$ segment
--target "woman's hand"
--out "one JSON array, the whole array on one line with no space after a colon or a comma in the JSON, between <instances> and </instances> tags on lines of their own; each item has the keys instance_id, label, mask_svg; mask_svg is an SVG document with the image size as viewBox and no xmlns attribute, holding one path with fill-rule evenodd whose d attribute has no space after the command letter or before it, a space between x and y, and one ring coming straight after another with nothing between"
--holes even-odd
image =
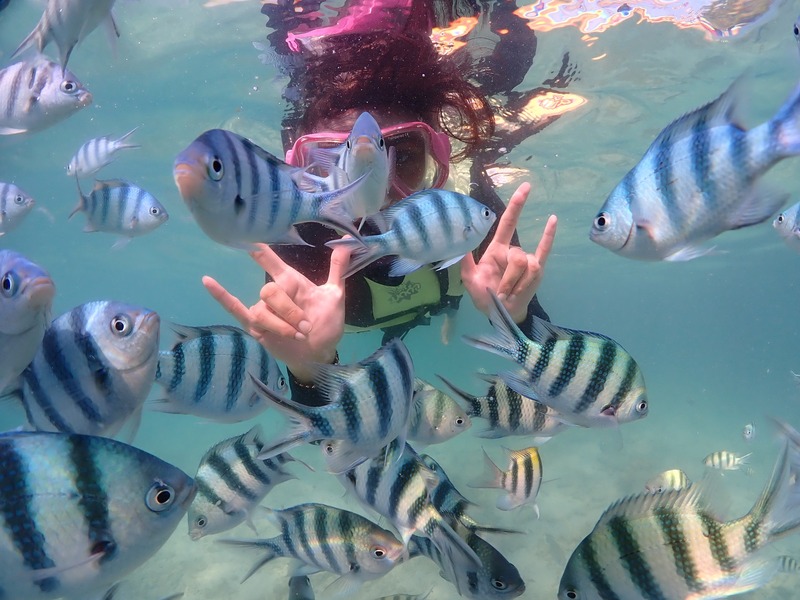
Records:
<instances>
[{"instance_id":1,"label":"woman's hand","mask_svg":"<svg viewBox=\"0 0 800 600\"><path fill-rule=\"evenodd\" d=\"M549 217L535 253L527 253L519 247L510 245L515 230L530 190L530 184L523 182L512 196L506 209L501 216L494 236L477 265L471 252L461 260L461 274L463 283L477 309L488 315L491 303L487 288L495 292L516 323L522 323L527 313L527 307L536 292L544 273L545 264L553 245L557 227L557 219L554 214Z\"/></svg>"},{"instance_id":2,"label":"woman's hand","mask_svg":"<svg viewBox=\"0 0 800 600\"><path fill-rule=\"evenodd\" d=\"M249 308L211 277L203 277L203 284L212 296L256 339L277 359L285 363L294 376L303 383L310 383L312 378L309 363L331 363L334 359L337 346L344 332L344 273L349 263L349 250L342 245L332 251L328 281L318 287L295 269L286 264L266 244L258 244L256 249L249 254L273 279L260 290L260 300Z\"/></svg>"}]
</instances>

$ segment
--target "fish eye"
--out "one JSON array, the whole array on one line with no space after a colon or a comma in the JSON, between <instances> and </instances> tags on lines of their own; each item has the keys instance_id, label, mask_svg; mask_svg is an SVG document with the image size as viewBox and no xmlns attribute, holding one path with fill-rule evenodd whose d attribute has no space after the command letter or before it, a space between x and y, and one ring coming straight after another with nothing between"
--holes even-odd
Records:
<instances>
[{"instance_id":1,"label":"fish eye","mask_svg":"<svg viewBox=\"0 0 800 600\"><path fill-rule=\"evenodd\" d=\"M567 589L565 593L565 597L570 600L576 600L580 597L577 591L573 589Z\"/></svg>"},{"instance_id":2,"label":"fish eye","mask_svg":"<svg viewBox=\"0 0 800 600\"><path fill-rule=\"evenodd\" d=\"M117 315L111 319L110 325L112 332L123 337L128 335L131 331L131 321L129 317L125 315Z\"/></svg>"},{"instance_id":3,"label":"fish eye","mask_svg":"<svg viewBox=\"0 0 800 600\"><path fill-rule=\"evenodd\" d=\"M595 228L601 231L605 231L609 227L610 223L610 214L606 212L602 212L598 214L594 221Z\"/></svg>"},{"instance_id":4,"label":"fish eye","mask_svg":"<svg viewBox=\"0 0 800 600\"><path fill-rule=\"evenodd\" d=\"M485 206L482 212L482 216L487 219L491 217L491 212L489 208Z\"/></svg>"},{"instance_id":5,"label":"fish eye","mask_svg":"<svg viewBox=\"0 0 800 600\"><path fill-rule=\"evenodd\" d=\"M77 84L73 81L64 79L60 85L60 90L66 93L71 94L78 90Z\"/></svg>"},{"instance_id":6,"label":"fish eye","mask_svg":"<svg viewBox=\"0 0 800 600\"><path fill-rule=\"evenodd\" d=\"M208 168L208 173L210 178L215 181L219 181L223 177L224 171L224 166L220 158L216 156L212 156Z\"/></svg>"},{"instance_id":7,"label":"fish eye","mask_svg":"<svg viewBox=\"0 0 800 600\"><path fill-rule=\"evenodd\" d=\"M207 524L207 520L205 516L203 515L199 515L195 520L195 525L200 528L204 528Z\"/></svg>"},{"instance_id":8,"label":"fish eye","mask_svg":"<svg viewBox=\"0 0 800 600\"><path fill-rule=\"evenodd\" d=\"M800 35L800 30L799 30L797 25L795 23L793 30L795 36L796 36Z\"/></svg>"},{"instance_id":9,"label":"fish eye","mask_svg":"<svg viewBox=\"0 0 800 600\"><path fill-rule=\"evenodd\" d=\"M658 486L655 490L656 493L662 493L665 491L663 486Z\"/></svg>"},{"instance_id":10,"label":"fish eye","mask_svg":"<svg viewBox=\"0 0 800 600\"><path fill-rule=\"evenodd\" d=\"M158 207L154 206L149 209L150 214L154 216L158 215L160 213L160 209Z\"/></svg>"},{"instance_id":11,"label":"fish eye","mask_svg":"<svg viewBox=\"0 0 800 600\"><path fill-rule=\"evenodd\" d=\"M648 403L646 400L642 400L637 403L636 407L636 411L641 414L646 413L648 409Z\"/></svg>"},{"instance_id":12,"label":"fish eye","mask_svg":"<svg viewBox=\"0 0 800 600\"><path fill-rule=\"evenodd\" d=\"M386 557L386 551L384 547L378 546L373 546L370 551L373 557L377 559L382 559Z\"/></svg>"},{"instance_id":13,"label":"fish eye","mask_svg":"<svg viewBox=\"0 0 800 600\"><path fill-rule=\"evenodd\" d=\"M332 455L334 451L334 447L332 443L327 443L324 448L325 452L329 455Z\"/></svg>"},{"instance_id":14,"label":"fish eye","mask_svg":"<svg viewBox=\"0 0 800 600\"><path fill-rule=\"evenodd\" d=\"M780 213L777 217L776 220L776 222L780 224L784 222L785 218L784 213Z\"/></svg>"},{"instance_id":15,"label":"fish eye","mask_svg":"<svg viewBox=\"0 0 800 600\"><path fill-rule=\"evenodd\" d=\"M381 150L383 150L385 147L385 141L383 137L380 137L378 140L378 145Z\"/></svg>"},{"instance_id":16,"label":"fish eye","mask_svg":"<svg viewBox=\"0 0 800 600\"><path fill-rule=\"evenodd\" d=\"M465 421L464 419L459 417L459 418L456 419L455 422L457 426L461 426L463 425Z\"/></svg>"},{"instance_id":17,"label":"fish eye","mask_svg":"<svg viewBox=\"0 0 800 600\"><path fill-rule=\"evenodd\" d=\"M14 202L19 205L19 204L23 204L25 199L22 195L18 195L14 198Z\"/></svg>"},{"instance_id":18,"label":"fish eye","mask_svg":"<svg viewBox=\"0 0 800 600\"><path fill-rule=\"evenodd\" d=\"M0 291L4 297L11 297L15 295L17 291L18 285L17 279L13 272L7 272L0 281Z\"/></svg>"},{"instance_id":19,"label":"fish eye","mask_svg":"<svg viewBox=\"0 0 800 600\"><path fill-rule=\"evenodd\" d=\"M507 584L501 580L494 578L491 581L491 583L492 587L498 590L504 590L507 588Z\"/></svg>"},{"instance_id":20,"label":"fish eye","mask_svg":"<svg viewBox=\"0 0 800 600\"><path fill-rule=\"evenodd\" d=\"M160 512L166 510L173 504L175 497L175 493L173 488L160 481L156 481L148 491L145 500L147 507L154 512Z\"/></svg>"},{"instance_id":21,"label":"fish eye","mask_svg":"<svg viewBox=\"0 0 800 600\"><path fill-rule=\"evenodd\" d=\"M285 377L281 375L281 376L278 377L277 383L277 387L280 391L286 388L286 381Z\"/></svg>"}]
</instances>

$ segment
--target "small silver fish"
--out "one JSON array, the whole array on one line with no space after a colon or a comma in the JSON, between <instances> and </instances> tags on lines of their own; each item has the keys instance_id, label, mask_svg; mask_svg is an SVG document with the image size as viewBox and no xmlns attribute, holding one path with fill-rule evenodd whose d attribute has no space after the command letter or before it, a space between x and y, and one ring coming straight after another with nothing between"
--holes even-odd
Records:
<instances>
[{"instance_id":1,"label":"small silver fish","mask_svg":"<svg viewBox=\"0 0 800 600\"><path fill-rule=\"evenodd\" d=\"M0 589L7 600L51 600L55 598L98 598L115 582L126 576L156 553L174 531L192 500L196 490L193 480L179 469L143 451L111 439L73 434L30 432L0 434L0 505L2 509L0 535Z\"/></svg>"},{"instance_id":2,"label":"small silver fish","mask_svg":"<svg viewBox=\"0 0 800 600\"><path fill-rule=\"evenodd\" d=\"M742 436L745 442L751 443L755 439L756 433L755 425L753 423L749 423L744 426L742 432Z\"/></svg>"},{"instance_id":3,"label":"small silver fish","mask_svg":"<svg viewBox=\"0 0 800 600\"><path fill-rule=\"evenodd\" d=\"M416 378L414 389L413 407L408 430L408 440L422 444L436 444L444 442L469 429L471 425L470 417L452 398L421 379Z\"/></svg>"},{"instance_id":4,"label":"small silver fish","mask_svg":"<svg viewBox=\"0 0 800 600\"><path fill-rule=\"evenodd\" d=\"M645 485L645 491L652 493L662 493L673 490L680 490L688 487L691 483L686 474L681 469L672 469L663 472L648 481Z\"/></svg>"},{"instance_id":5,"label":"small silver fish","mask_svg":"<svg viewBox=\"0 0 800 600\"><path fill-rule=\"evenodd\" d=\"M405 442L413 398L414 370L411 357L401 338L395 338L365 359L353 365L318 365L315 382L331 402L320 407L306 406L283 397L256 380L258 391L292 419L292 430L266 446L258 458L268 458L302 443L308 443L320 440L337 440L341 444L324 444L326 464L331 473L341 473L379 454L386 444L398 437L401 443Z\"/></svg>"},{"instance_id":6,"label":"small silver fish","mask_svg":"<svg viewBox=\"0 0 800 600\"><path fill-rule=\"evenodd\" d=\"M706 467L722 470L739 470L742 466L747 464L748 460L752 453L741 456L733 452L725 450L721 450L710 454L704 458L703 462Z\"/></svg>"},{"instance_id":7,"label":"small silver fish","mask_svg":"<svg viewBox=\"0 0 800 600\"><path fill-rule=\"evenodd\" d=\"M496 504L497 508L501 510L513 510L525 504L532 504L538 519L540 514L536 501L542 482L543 470L540 456L537 447L531 447L516 451L509 451L509 466L505 472L497 466L484 451L485 474L470 486L481 488L496 488L506 490L506 494L499 497Z\"/></svg>"},{"instance_id":8,"label":"small silver fish","mask_svg":"<svg viewBox=\"0 0 800 600\"><path fill-rule=\"evenodd\" d=\"M288 600L315 600L315 594L309 578L305 575L297 575L291 577L289 581L289 593Z\"/></svg>"},{"instance_id":9,"label":"small silver fish","mask_svg":"<svg viewBox=\"0 0 800 600\"><path fill-rule=\"evenodd\" d=\"M26 61L18 62L0 70L0 135L11 135L38 131L49 127L66 118L92 103L92 95L68 69L63 71L58 64L41 57Z\"/></svg>"},{"instance_id":10,"label":"small silver fish","mask_svg":"<svg viewBox=\"0 0 800 600\"><path fill-rule=\"evenodd\" d=\"M112 301L96 301L83 304L56 318L46 330L42 343L33 360L22 374L21 399L30 427L38 430L113 436L128 422L131 428L130 439L135 435L144 402L152 385L157 364L160 319L157 313L145 308Z\"/></svg>"},{"instance_id":11,"label":"small silver fish","mask_svg":"<svg viewBox=\"0 0 800 600\"><path fill-rule=\"evenodd\" d=\"M381 577L402 561L404 554L403 544L391 533L369 520L355 513L320 504L302 504L282 510L273 510L264 508L271 523L282 531L281 535L267 539L245 540L222 540L223 543L262 550L264 554L246 576L245 580L266 564L276 558L295 558L302 566L293 570L292 575L310 574L325 570L340 577L326 588L326 597L342 597L354 594L364 582Z\"/></svg>"},{"instance_id":12,"label":"small silver fish","mask_svg":"<svg viewBox=\"0 0 800 600\"><path fill-rule=\"evenodd\" d=\"M785 424L779 424L782 441L782 449L771 478L750 512L738 519L724 522L717 517L697 484L660 494L644 493L621 499L610 506L600 518L592 531L578 546L569 560L559 586L558 600L590 600L647 598L678 599L724 598L762 587L771 581L781 568L781 557L770 557L762 551L773 541L797 530L800 523L800 433Z\"/></svg>"},{"instance_id":13,"label":"small silver fish","mask_svg":"<svg viewBox=\"0 0 800 600\"><path fill-rule=\"evenodd\" d=\"M231 326L213 326L195 327L173 324L172 328L178 335L178 340L169 351L160 351L155 383L165 388L166 397L147 404L148 409L160 412L193 415L224 423L234 423L254 418L269 406L268 401L259 394L249 374L254 374L274 392L281 394L288 390L288 384L276 360L253 338L241 329Z\"/></svg>"},{"instance_id":14,"label":"small silver fish","mask_svg":"<svg viewBox=\"0 0 800 600\"><path fill-rule=\"evenodd\" d=\"M247 139L229 131L215 129L204 132L177 156L173 170L174 179L180 193L198 224L209 237L219 243L239 248L248 248L255 242L308 245L298 234L295 224L312 221L321 223L359 237L347 209L348 196L356 191L364 179L359 179L339 190L324 192L314 192L313 184L304 179L305 169L288 165Z\"/></svg>"},{"instance_id":15,"label":"small silver fish","mask_svg":"<svg viewBox=\"0 0 800 600\"><path fill-rule=\"evenodd\" d=\"M13 184L0 182L0 236L16 228L31 210L35 203L34 199L20 188Z\"/></svg>"},{"instance_id":16,"label":"small silver fish","mask_svg":"<svg viewBox=\"0 0 800 600\"><path fill-rule=\"evenodd\" d=\"M377 214L371 217L382 233L354 239L331 240L325 244L330 247L345 246L351 249L350 262L344 277L352 275L382 257L396 254L389 271L389 276L403 276L429 264L435 264L438 271L456 263L467 253L475 249L484 238L496 219L495 213L484 205L468 196L447 190L427 189L410 195Z\"/></svg>"},{"instance_id":17,"label":"small silver fish","mask_svg":"<svg viewBox=\"0 0 800 600\"><path fill-rule=\"evenodd\" d=\"M100 24L104 22L109 33L109 39L120 36L111 11L115 0L49 0L40 20L34 29L13 53L12 58L26 49L35 47L40 54L52 40L59 48L61 66L65 69L74 48Z\"/></svg>"},{"instance_id":18,"label":"small silver fish","mask_svg":"<svg viewBox=\"0 0 800 600\"><path fill-rule=\"evenodd\" d=\"M49 322L55 290L54 283L46 271L20 254L10 250L0 250L0 393L19 376L33 359L42 341Z\"/></svg>"},{"instance_id":19,"label":"small silver fish","mask_svg":"<svg viewBox=\"0 0 800 600\"><path fill-rule=\"evenodd\" d=\"M244 434L219 442L207 451L200 462L195 479L199 490L188 511L189 534L192 540L197 540L204 536L226 531L244 522L257 533L252 521L252 516L258 505L275 486L295 478L292 474L283 470L283 465L294 460L288 453L280 454L271 459L261 460L256 458L264 446L261 427L257 425Z\"/></svg>"},{"instance_id":20,"label":"small silver fish","mask_svg":"<svg viewBox=\"0 0 800 600\"><path fill-rule=\"evenodd\" d=\"M66 171L68 176L84 177L95 173L112 162L117 152L124 149L134 149L141 146L125 142L139 128L136 127L116 140L106 136L91 139L81 146L71 160Z\"/></svg>"},{"instance_id":21,"label":"small silver fish","mask_svg":"<svg viewBox=\"0 0 800 600\"><path fill-rule=\"evenodd\" d=\"M513 360L524 369L520 371L507 371L499 374L500 378L519 394L534 399L553 408L568 422L587 427L609 427L647 417L649 406L644 378L636 361L617 342L602 334L563 328L533 316L532 338L528 338L518 327L497 297L493 293L489 319L495 330L494 334L477 337L464 337L469 344Z\"/></svg>"},{"instance_id":22,"label":"small silver fish","mask_svg":"<svg viewBox=\"0 0 800 600\"><path fill-rule=\"evenodd\" d=\"M773 226L778 233L787 245L795 250L800 251L800 201L781 212L773 221Z\"/></svg>"},{"instance_id":23,"label":"small silver fish","mask_svg":"<svg viewBox=\"0 0 800 600\"><path fill-rule=\"evenodd\" d=\"M127 243L131 238L148 233L167 221L169 216L167 212L154 196L136 185L123 180L96 180L93 189L89 195L83 195L78 183L79 199L77 206L70 214L70 218L80 211L86 213L87 221L84 232L95 232L100 231L119 234L123 236L113 247L119 247Z\"/></svg>"},{"instance_id":24,"label":"small silver fish","mask_svg":"<svg viewBox=\"0 0 800 600\"><path fill-rule=\"evenodd\" d=\"M787 194L767 190L759 182L762 175L780 160L800 153L800 86L796 87L789 98L771 120L748 131L743 128L735 117L736 92L733 86L716 100L677 119L663 130L651 145L641 160L622 180L612 192L595 218L590 233L592 241L622 256L642 260L687 261L711 252L702 243L724 232L761 223L774 215L787 200Z\"/></svg>"}]
</instances>

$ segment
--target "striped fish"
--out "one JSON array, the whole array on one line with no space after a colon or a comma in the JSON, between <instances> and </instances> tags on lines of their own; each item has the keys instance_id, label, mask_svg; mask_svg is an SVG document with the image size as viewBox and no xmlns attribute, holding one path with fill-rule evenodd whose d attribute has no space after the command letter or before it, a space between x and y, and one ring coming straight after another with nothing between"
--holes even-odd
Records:
<instances>
[{"instance_id":1,"label":"striped fish","mask_svg":"<svg viewBox=\"0 0 800 600\"><path fill-rule=\"evenodd\" d=\"M18 377L33 359L41 343L48 325L55 291L54 283L46 271L20 254L11 250L0 250L0 393Z\"/></svg>"},{"instance_id":2,"label":"striped fish","mask_svg":"<svg viewBox=\"0 0 800 600\"><path fill-rule=\"evenodd\" d=\"M44 13L36 26L15 51L12 57L29 48L35 48L40 54L51 41L58 45L61 65L65 69L73 49L100 24L104 23L109 33L109 40L120 36L111 12L115 0L48 0Z\"/></svg>"},{"instance_id":3,"label":"striped fish","mask_svg":"<svg viewBox=\"0 0 800 600\"><path fill-rule=\"evenodd\" d=\"M522 396L507 386L501 379L494 378L486 396L475 396L457 387L446 379L440 376L443 382L459 397L466 402L468 416L489 420L488 427L475 433L478 437L492 439L510 436L533 436L530 443L541 446L555 435L570 427L559 413L548 406L528 397Z\"/></svg>"},{"instance_id":4,"label":"striped fish","mask_svg":"<svg viewBox=\"0 0 800 600\"><path fill-rule=\"evenodd\" d=\"M66 118L92 103L92 95L68 69L63 71L57 64L42 57L38 57L27 61L18 62L0 70L0 135L10 135L38 131L49 127Z\"/></svg>"},{"instance_id":5,"label":"striped fish","mask_svg":"<svg viewBox=\"0 0 800 600\"><path fill-rule=\"evenodd\" d=\"M376 579L386 574L404 558L404 547L393 534L358 514L321 504L302 504L282 510L264 509L273 525L282 531L280 535L268 539L246 540L223 540L223 543L260 549L266 553L246 575L245 580L266 564L276 558L293 558L302 563L291 575L308 574L325 571L341 576L325 589L325 598L339 598L353 594L366 581Z\"/></svg>"},{"instance_id":6,"label":"striped fish","mask_svg":"<svg viewBox=\"0 0 800 600\"><path fill-rule=\"evenodd\" d=\"M590 235L592 241L622 256L642 260L686 261L711 252L702 243L724 232L761 223L775 214L786 201L788 194L772 192L758 183L761 176L781 159L800 154L800 86L796 87L790 97L771 120L748 131L734 117L736 95L735 84L716 100L675 120L659 134L638 164L628 173L611 193L594 220Z\"/></svg>"},{"instance_id":7,"label":"striped fish","mask_svg":"<svg viewBox=\"0 0 800 600\"><path fill-rule=\"evenodd\" d=\"M652 493L663 493L667 491L683 489L689 486L691 482L685 472L679 469L671 469L663 472L648 481L645 485L645 491Z\"/></svg>"},{"instance_id":8,"label":"striped fish","mask_svg":"<svg viewBox=\"0 0 800 600\"><path fill-rule=\"evenodd\" d=\"M252 520L253 511L274 487L295 477L281 468L287 463L294 460L288 453L280 454L272 459L260 460L256 458L263 447L261 426L257 425L244 434L219 442L207 451L201 460L195 478L198 492L188 511L189 536L192 540L231 529L244 521L256 533Z\"/></svg>"},{"instance_id":9,"label":"striped fish","mask_svg":"<svg viewBox=\"0 0 800 600\"><path fill-rule=\"evenodd\" d=\"M430 538L432 542L448 559L454 568L474 569L480 560L431 502L430 491L436 486L437 477L425 465L410 445L394 440L376 457L361 464L339 477L345 488L352 492L362 505L388 519L399 533L405 546L414 532Z\"/></svg>"},{"instance_id":10,"label":"striped fish","mask_svg":"<svg viewBox=\"0 0 800 600\"><path fill-rule=\"evenodd\" d=\"M782 212L774 219L773 226L778 233L788 246L796 250L800 251L800 202L793 205Z\"/></svg>"},{"instance_id":11,"label":"striped fish","mask_svg":"<svg viewBox=\"0 0 800 600\"><path fill-rule=\"evenodd\" d=\"M332 240L325 244L330 247L345 246L351 248L350 263L344 277L352 275L382 257L396 255L389 270L389 276L401 276L406 275L428 264L434 263L437 270L444 269L456 263L467 253L475 249L484 238L496 219L495 213L486 206L468 196L450 191L438 189L426 189L406 197L371 218L376 224L382 233L355 239Z\"/></svg>"},{"instance_id":12,"label":"striped fish","mask_svg":"<svg viewBox=\"0 0 800 600\"><path fill-rule=\"evenodd\" d=\"M224 245L248 248L255 242L275 244L305 244L295 227L296 223L313 221L336 228L358 238L358 234L347 211L347 197L357 190L364 178L359 179L339 190L315 193L308 190L304 178L304 169L288 165L247 139L225 130L215 129L203 133L176 158L173 175L180 194L189 207L197 223L210 238Z\"/></svg>"},{"instance_id":13,"label":"striped fish","mask_svg":"<svg viewBox=\"0 0 800 600\"><path fill-rule=\"evenodd\" d=\"M414 386L413 409L411 414L408 432L408 440L422 444L436 444L444 442L469 429L471 425L471 420L465 411L452 398L421 379L417 378Z\"/></svg>"},{"instance_id":14,"label":"striped fish","mask_svg":"<svg viewBox=\"0 0 800 600\"><path fill-rule=\"evenodd\" d=\"M455 569L447 556L442 554L430 539L416 535L412 536L408 546L411 559L417 556L426 556L440 567L440 576L449 581L454 585L461 596L474 600L502 600L520 597L525 591L525 585L517 568L504 557L497 549L470 530L456 524L459 534L480 559L480 566L464 568L460 566Z\"/></svg>"},{"instance_id":15,"label":"striped fish","mask_svg":"<svg viewBox=\"0 0 800 600\"><path fill-rule=\"evenodd\" d=\"M63 597L83 599L102 596L104 590L146 561L164 544L181 520L195 493L193 480L180 470L143 451L110 439L75 434L15 432L0 435L0 596L5 600L49 600Z\"/></svg>"},{"instance_id":16,"label":"striped fish","mask_svg":"<svg viewBox=\"0 0 800 600\"><path fill-rule=\"evenodd\" d=\"M288 600L315 600L315 594L308 577L304 575L298 575L290 578L289 583L289 593Z\"/></svg>"},{"instance_id":17,"label":"striped fish","mask_svg":"<svg viewBox=\"0 0 800 600\"><path fill-rule=\"evenodd\" d=\"M341 473L380 453L382 448L393 439L399 438L402 445L405 441L413 395L414 371L412 360L406 346L396 337L366 359L351 365L318 365L314 383L331 402L320 407L310 407L280 396L262 382L255 380L259 391L290 417L292 424L290 432L265 447L258 458L268 458L302 443L309 443L321 440L334 440L342 443L324 445L326 462L330 473Z\"/></svg>"},{"instance_id":18,"label":"striped fish","mask_svg":"<svg viewBox=\"0 0 800 600\"><path fill-rule=\"evenodd\" d=\"M748 460L752 453L741 456L733 452L725 450L721 450L712 453L705 457L703 462L706 467L722 470L738 470L744 465L748 465Z\"/></svg>"},{"instance_id":19,"label":"striped fish","mask_svg":"<svg viewBox=\"0 0 800 600\"><path fill-rule=\"evenodd\" d=\"M498 498L496 505L500 510L512 510L526 504L532 504L538 518L540 514L538 506L535 502L542 484L543 468L537 447L531 447L516 451L510 451L508 470L504 471L495 465L484 450L485 473L482 478L471 484L471 487L486 488L498 488L506 491L506 494Z\"/></svg>"},{"instance_id":20,"label":"striped fish","mask_svg":"<svg viewBox=\"0 0 800 600\"><path fill-rule=\"evenodd\" d=\"M13 184L0 182L0 236L16 228L35 205L34 199L20 188Z\"/></svg>"},{"instance_id":21,"label":"striped fish","mask_svg":"<svg viewBox=\"0 0 800 600\"><path fill-rule=\"evenodd\" d=\"M641 598L682 599L700 599L723 598L759 588L767 584L780 569L781 559L767 556L762 550L777 538L795 531L800 524L800 434L786 424L780 424L783 447L770 480L749 514L726 523L716 517L697 484L659 494L643 493L620 500L607 509L592 531L579 545L570 558L561 580L558 596L560 600L604 600Z\"/></svg>"},{"instance_id":22,"label":"striped fish","mask_svg":"<svg viewBox=\"0 0 800 600\"><path fill-rule=\"evenodd\" d=\"M159 316L151 310L114 301L96 301L81 305L55 319L45 332L43 341L32 362L22 374L21 398L30 428L38 430L108 436L114 436L129 420L132 440L138 427L143 404L152 385L158 358Z\"/></svg>"},{"instance_id":23,"label":"striped fish","mask_svg":"<svg viewBox=\"0 0 800 600\"><path fill-rule=\"evenodd\" d=\"M490 320L495 329L495 334L477 338L465 337L467 342L477 347L512 359L524 369L520 372L504 372L498 376L511 388L521 395L534 398L557 411L567 421L585 427L612 426L644 418L648 413L648 402L644 379L637 363L617 342L601 334L563 328L533 316L532 338L528 338L514 322L500 301L493 293Z\"/></svg>"},{"instance_id":24,"label":"striped fish","mask_svg":"<svg viewBox=\"0 0 800 600\"><path fill-rule=\"evenodd\" d=\"M139 148L139 145L125 142L139 127L136 127L116 140L106 136L91 139L81 146L71 160L66 171L68 176L84 177L95 173L112 162L117 152L124 149L132 149Z\"/></svg>"},{"instance_id":25,"label":"striped fish","mask_svg":"<svg viewBox=\"0 0 800 600\"><path fill-rule=\"evenodd\" d=\"M786 555L778 556L779 564L779 571L782 573L796 573L800 572L800 562L795 558L791 556Z\"/></svg>"},{"instance_id":26,"label":"striped fish","mask_svg":"<svg viewBox=\"0 0 800 600\"><path fill-rule=\"evenodd\" d=\"M254 418L268 407L267 401L258 393L249 375L253 373L275 393L282 393L288 390L287 381L275 359L251 336L237 327L221 325L200 327L172 325L179 338L170 351L160 351L155 378L156 383L164 388L167 397L146 405L152 410L169 413L190 414L218 422L233 423Z\"/></svg>"},{"instance_id":27,"label":"striped fish","mask_svg":"<svg viewBox=\"0 0 800 600\"><path fill-rule=\"evenodd\" d=\"M86 213L88 223L84 228L84 232L95 232L100 231L119 234L124 237L114 245L118 247L125 244L132 238L148 233L167 221L169 215L156 198L142 188L123 180L96 180L93 189L89 195L84 195L78 182L79 200L77 205L70 215L70 218L80 211Z\"/></svg>"}]
</instances>

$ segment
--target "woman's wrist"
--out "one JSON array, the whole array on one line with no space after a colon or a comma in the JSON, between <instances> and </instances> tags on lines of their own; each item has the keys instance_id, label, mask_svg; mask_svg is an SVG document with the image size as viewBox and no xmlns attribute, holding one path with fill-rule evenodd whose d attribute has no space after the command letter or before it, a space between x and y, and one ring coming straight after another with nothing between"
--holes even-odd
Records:
<instances>
[{"instance_id":1,"label":"woman's wrist","mask_svg":"<svg viewBox=\"0 0 800 600\"><path fill-rule=\"evenodd\" d=\"M335 347L333 350L320 355L316 360L299 362L291 365L287 363L287 368L297 383L303 386L308 387L313 386L316 371L315 364L339 364L339 355Z\"/></svg>"}]
</instances>

